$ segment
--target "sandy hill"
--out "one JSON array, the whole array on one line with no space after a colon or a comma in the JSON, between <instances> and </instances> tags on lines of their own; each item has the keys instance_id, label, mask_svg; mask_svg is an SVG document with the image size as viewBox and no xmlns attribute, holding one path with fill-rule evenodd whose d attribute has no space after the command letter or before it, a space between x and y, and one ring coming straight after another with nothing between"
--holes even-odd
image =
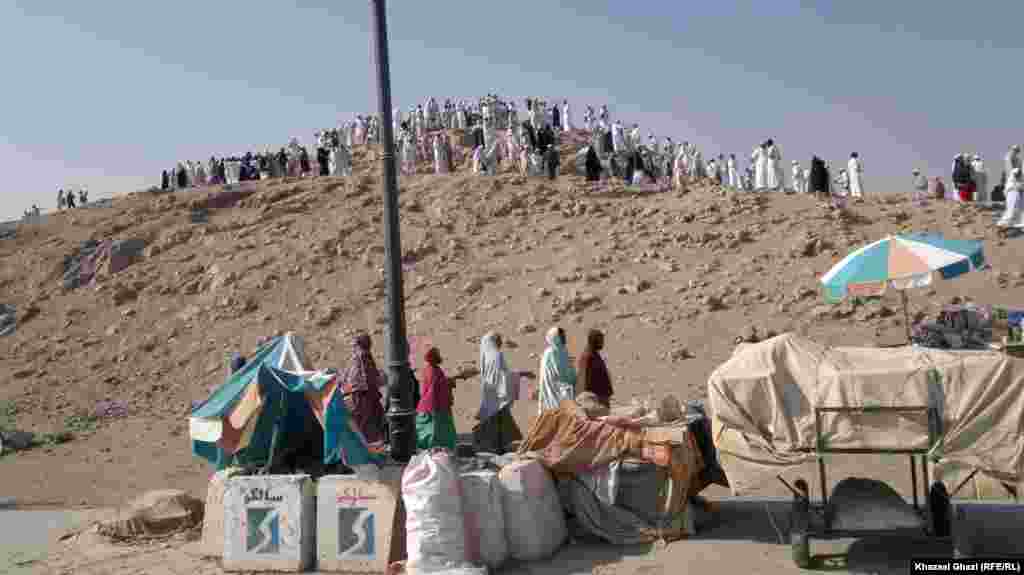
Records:
<instances>
[{"instance_id":1,"label":"sandy hill","mask_svg":"<svg viewBox=\"0 0 1024 575\"><path fill-rule=\"evenodd\" d=\"M223 381L228 351L250 352L261 336L292 330L304 337L314 367L347 367L352 333L370 329L383 362L386 317L383 266L382 198L376 150L358 149L352 179L290 179L248 184L249 193L233 206L210 210L208 224L190 223L190 210L216 200L215 189L162 195L137 194L115 201L112 207L64 212L0 245L0 303L16 304L21 323L14 335L0 339L0 418L32 432L76 431L74 440L0 458L5 495L36 502L115 504L145 488L181 487L203 492L210 468L190 455L186 419L191 404ZM546 329L557 322L569 331L577 352L589 326L606 330L608 362L621 402L635 395L674 393L684 399L701 398L708 373L731 354L734 339L750 330L798 330L830 344L874 345L900 342L904 331L898 297L860 306L822 304L816 279L851 249L892 232L934 230L958 238L984 238L992 268L912 294L915 315L963 294L985 303L1022 304L1024 264L1012 255L1018 241L997 239L991 225L992 215L978 208L941 202L918 208L897 194L838 211L809 197L728 192L708 182L693 184L686 193L636 193L620 187L595 191L568 174L553 182L510 174L477 178L466 172L435 177L424 162L419 176L399 180L409 335L427 337L444 352L448 371L458 372L476 365L479 336L493 328L505 334L512 367L536 371ZM97 286L66 291L61 284L63 258L84 240L140 238L148 242L144 258L114 276L101 272ZM456 391L459 430L468 431L480 396L471 379ZM128 416L94 421L89 414L106 398L126 401ZM521 401L514 412L523 427L536 410L535 402ZM566 168L577 142L565 142L562 156Z\"/></svg>"}]
</instances>

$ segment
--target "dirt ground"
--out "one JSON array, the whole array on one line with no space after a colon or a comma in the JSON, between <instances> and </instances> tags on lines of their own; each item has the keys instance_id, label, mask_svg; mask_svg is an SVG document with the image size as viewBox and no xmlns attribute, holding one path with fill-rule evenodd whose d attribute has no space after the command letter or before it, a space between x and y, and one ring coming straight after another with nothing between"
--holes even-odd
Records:
<instances>
[{"instance_id":1,"label":"dirt ground","mask_svg":"<svg viewBox=\"0 0 1024 575\"><path fill-rule=\"evenodd\" d=\"M801 571L793 564L788 540L789 528L789 501L779 498L726 498L718 500L719 508L713 515L699 517L699 535L669 544L614 546L580 543L564 546L552 559L528 563L510 563L498 572L507 575L561 575L580 574L623 575L628 573L663 574L678 572L678 565L685 565L690 570L730 573L789 574ZM17 574L127 575L141 573L160 575L219 575L223 573L217 560L200 556L195 536L183 536L148 544L126 545L113 544L92 533L84 533L62 541L51 541L49 554L35 561L23 560ZM953 555L950 542L919 537L894 536L830 541L811 541L814 571L867 574L905 574L911 557L940 557ZM76 518L80 525L88 514L83 513Z\"/></svg>"},{"instance_id":2,"label":"dirt ground","mask_svg":"<svg viewBox=\"0 0 1024 575\"><path fill-rule=\"evenodd\" d=\"M386 312L380 180L374 150L356 149L353 178L309 178L246 184L253 193L231 207L209 210L209 223L191 224L189 213L215 194L213 190L121 197L110 207L60 213L0 244L0 302L18 306L17 333L0 339L0 425L47 435L44 446L0 457L1 496L16 498L20 505L67 507L114 506L150 489L181 488L202 498L212 468L190 454L187 419L192 404L223 382L229 351L250 352L262 336L291 331L304 338L311 368L347 368L352 336L361 329L373 334L378 362L384 366ZM935 201L920 207L901 194L875 196L841 211L805 195L735 193L708 182L691 182L685 192L636 192L614 185L593 190L577 176L564 175L555 181L521 178L509 171L493 177L429 174L425 163L419 175L400 179L408 333L440 347L450 374L474 369L481 335L492 329L505 335L507 357L514 369L536 371L548 326L563 325L570 334L570 351L580 352L586 329L597 326L607 333L606 357L615 383L617 402L672 393L685 400L702 398L708 374L731 354L735 338L751 331L795 331L832 345L893 345L905 340L902 309L896 294L861 306L823 304L816 279L849 251L891 233L934 230L950 237L983 239L991 268L911 293L911 317L931 314L955 296L989 304L1024 305L1024 266L1019 257L1022 240L997 237L991 212L977 206ZM143 238L148 246L143 258L114 276L101 270L95 286L66 291L61 285L63 259L83 240ZM480 394L472 378L456 389L456 417L461 432L470 430ZM95 406L102 400L123 401L126 415L95 418ZM524 428L536 410L535 401L521 400L513 413ZM903 460L877 474L894 481L906 473ZM563 142L563 173L571 153L579 142ZM766 485L761 494L786 495L780 485ZM74 438L63 443L52 438L69 431ZM172 551L156 548L152 560Z\"/></svg>"}]
</instances>

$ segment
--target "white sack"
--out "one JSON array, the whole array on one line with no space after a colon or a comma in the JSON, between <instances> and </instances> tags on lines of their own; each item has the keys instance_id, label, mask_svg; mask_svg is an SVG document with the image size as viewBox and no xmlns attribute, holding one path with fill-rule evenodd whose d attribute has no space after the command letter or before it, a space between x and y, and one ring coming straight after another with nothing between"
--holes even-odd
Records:
<instances>
[{"instance_id":1,"label":"white sack","mask_svg":"<svg viewBox=\"0 0 1024 575\"><path fill-rule=\"evenodd\" d=\"M450 455L443 451L420 452L411 459L402 476L402 495L407 515L406 523L408 560L406 566L408 573L435 573L466 565L465 533L459 478Z\"/></svg>"},{"instance_id":2,"label":"white sack","mask_svg":"<svg viewBox=\"0 0 1024 575\"><path fill-rule=\"evenodd\" d=\"M504 488L504 518L510 556L518 560L529 561L543 559L553 555L566 539L568 534L562 507L555 484L548 471L536 460L525 460L513 463L502 468L499 477Z\"/></svg>"},{"instance_id":3,"label":"white sack","mask_svg":"<svg viewBox=\"0 0 1024 575\"><path fill-rule=\"evenodd\" d=\"M498 568L505 562L509 555L503 512L503 489L497 473L490 471L475 471L461 475L464 517L467 534L466 541L468 558L472 563L483 564L491 568Z\"/></svg>"}]
</instances>

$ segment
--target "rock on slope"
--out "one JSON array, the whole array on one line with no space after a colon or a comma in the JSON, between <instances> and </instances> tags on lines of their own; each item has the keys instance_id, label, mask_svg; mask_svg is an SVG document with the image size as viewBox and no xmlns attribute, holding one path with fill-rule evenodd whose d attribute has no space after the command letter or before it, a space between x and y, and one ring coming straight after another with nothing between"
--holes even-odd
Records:
<instances>
[{"instance_id":1,"label":"rock on slope","mask_svg":"<svg viewBox=\"0 0 1024 575\"><path fill-rule=\"evenodd\" d=\"M0 243L0 294L24 316L14 335L0 339L0 400L22 429L46 432L72 428L82 432L75 441L0 459L0 473L19 499L103 502L123 502L121 492L167 487L202 488L209 475L188 449L186 417L191 404L223 381L228 351L250 352L261 336L289 330L304 336L314 367L347 367L351 337L358 329L371 331L382 366L385 347L384 239L377 151L357 149L353 179L299 179L254 183L236 206L211 210L208 224L191 224L188 213L214 196L210 190L156 196L139 194L118 200L112 207L55 214L42 226ZM806 197L733 193L704 181L684 193L635 193L618 186L598 192L573 175L552 182L505 173L494 177L431 175L425 162L416 178L399 178L408 331L441 347L451 373L474 367L479 337L491 328L503 332L513 368L536 371L547 326L558 322L570 332L570 348L578 353L590 326L607 332L607 356L619 397L672 392L684 399L701 398L708 373L731 354L734 338L751 330L798 330L828 343L863 345L900 341L904 328L897 298L861 306L824 306L815 281L836 261L858 245L901 230L937 230L955 237L985 237L993 269L913 293L915 314L966 293L981 302L1010 304L1022 286L1022 264L1011 256L1015 240L997 241L988 214L971 206L934 203L922 209L894 196L838 211ZM130 238L147 240L145 258L116 275L101 275L97 287L65 291L60 284L62 258L83 240ZM480 394L471 378L456 391L457 422L462 431L470 428ZM129 417L94 423L88 412L104 398L127 401ZM536 409L533 402L521 401L514 412L523 427ZM573 144L563 145L563 162L569 162Z\"/></svg>"}]
</instances>

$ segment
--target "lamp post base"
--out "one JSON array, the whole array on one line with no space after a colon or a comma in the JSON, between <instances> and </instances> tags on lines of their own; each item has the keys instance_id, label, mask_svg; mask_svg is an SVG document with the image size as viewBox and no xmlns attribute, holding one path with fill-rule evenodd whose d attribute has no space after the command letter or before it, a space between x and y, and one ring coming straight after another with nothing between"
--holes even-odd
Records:
<instances>
[{"instance_id":1,"label":"lamp post base","mask_svg":"<svg viewBox=\"0 0 1024 575\"><path fill-rule=\"evenodd\" d=\"M391 446L390 459L400 463L408 462L415 452L416 439L415 418L416 410L402 410L391 408L387 413L389 428L389 442Z\"/></svg>"}]
</instances>

